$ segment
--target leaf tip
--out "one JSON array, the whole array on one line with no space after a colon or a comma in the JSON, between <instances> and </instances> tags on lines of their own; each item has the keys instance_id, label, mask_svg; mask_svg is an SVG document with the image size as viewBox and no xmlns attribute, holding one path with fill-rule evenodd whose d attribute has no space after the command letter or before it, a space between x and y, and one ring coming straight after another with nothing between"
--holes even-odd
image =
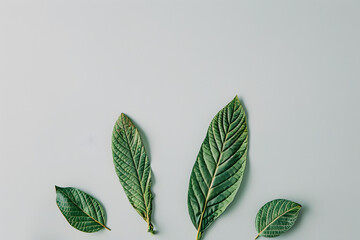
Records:
<instances>
[{"instance_id":1,"label":"leaf tip","mask_svg":"<svg viewBox=\"0 0 360 240\"><path fill-rule=\"evenodd\" d=\"M132 122L128 116L124 113L121 113L118 119L118 121L120 128L127 127L129 127L134 126Z\"/></svg>"},{"instance_id":2,"label":"leaf tip","mask_svg":"<svg viewBox=\"0 0 360 240\"><path fill-rule=\"evenodd\" d=\"M240 103L240 100L237 94L232 101L232 102L237 103L241 104Z\"/></svg>"},{"instance_id":3,"label":"leaf tip","mask_svg":"<svg viewBox=\"0 0 360 240\"><path fill-rule=\"evenodd\" d=\"M299 208L299 211L302 207L302 205L296 202L293 202L298 206L295 206Z\"/></svg>"},{"instance_id":4,"label":"leaf tip","mask_svg":"<svg viewBox=\"0 0 360 240\"><path fill-rule=\"evenodd\" d=\"M127 119L127 115L125 113L121 113L118 119L118 121L125 121L123 120Z\"/></svg>"}]
</instances>

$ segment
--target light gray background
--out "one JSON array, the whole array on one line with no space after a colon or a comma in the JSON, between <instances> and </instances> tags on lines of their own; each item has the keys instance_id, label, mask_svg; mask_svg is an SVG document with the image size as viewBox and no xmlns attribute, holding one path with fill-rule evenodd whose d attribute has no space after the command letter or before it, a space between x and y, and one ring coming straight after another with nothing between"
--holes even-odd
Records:
<instances>
[{"instance_id":1,"label":"light gray background","mask_svg":"<svg viewBox=\"0 0 360 240\"><path fill-rule=\"evenodd\" d=\"M360 1L270 1L235 1L115 0L71 0L33 1L1 0L0 5L0 202L0 219L1 239L61 240L65 239L128 240L174 240L195 239L196 232L189 218L186 204L189 175L208 126L213 116L237 94L247 108L250 139L248 163L243 183L234 203L210 228L203 238L207 240L228 239L253 239L255 235L254 220L257 211L265 202L277 198L286 198L299 202L304 206L299 220L292 230L278 239L302 240L307 239L358 239L359 213L359 155L360 115L359 111L360 69ZM146 232L146 224L130 206L114 171L110 146L113 125L121 111L131 116L145 134L154 172L154 222L159 235L152 236ZM74 186L91 193L103 203L108 213L108 225L112 230L90 234L82 233L70 227L55 205L55 186Z\"/></svg>"}]
</instances>

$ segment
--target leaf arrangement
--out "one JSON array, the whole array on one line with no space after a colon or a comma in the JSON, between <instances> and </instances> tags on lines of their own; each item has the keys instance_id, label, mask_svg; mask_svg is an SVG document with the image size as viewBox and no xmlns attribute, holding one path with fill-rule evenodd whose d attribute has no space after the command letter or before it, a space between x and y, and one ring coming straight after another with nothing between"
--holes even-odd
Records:
<instances>
[{"instance_id":1,"label":"leaf arrangement","mask_svg":"<svg viewBox=\"0 0 360 240\"><path fill-rule=\"evenodd\" d=\"M196 239L200 240L203 233L226 209L233 200L238 190L241 183L246 164L246 158L248 146L248 136L245 112L237 96L233 100L214 117L208 129L207 134L203 142L201 147L191 174L188 193L188 206L190 217L197 231L197 235Z\"/></svg>"},{"instance_id":2,"label":"leaf arrangement","mask_svg":"<svg viewBox=\"0 0 360 240\"><path fill-rule=\"evenodd\" d=\"M197 157L191 173L188 192L188 209L191 220L197 231L196 240L200 240L205 231L227 208L233 200L240 186L245 171L248 146L248 132L245 111L237 95L231 102L218 112L211 122ZM116 173L131 205L148 224L148 232L155 233L151 220L153 195L151 191L151 168L149 159L139 132L128 116L122 113L115 124L112 135L112 154ZM60 210L71 226L81 231L91 233L105 228L110 230L106 225L106 218L104 208L97 200L88 194L76 188L62 188L56 186L56 202ZM261 236L270 238L276 237L290 229L294 224L301 208L300 204L284 199L276 199L265 204L259 211L256 217L255 224L258 234L255 239Z\"/></svg>"}]
</instances>

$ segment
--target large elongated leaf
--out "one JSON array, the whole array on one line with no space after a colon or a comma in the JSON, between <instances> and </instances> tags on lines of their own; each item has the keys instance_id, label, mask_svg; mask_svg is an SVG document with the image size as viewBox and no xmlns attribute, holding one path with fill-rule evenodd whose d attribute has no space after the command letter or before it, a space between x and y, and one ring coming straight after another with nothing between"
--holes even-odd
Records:
<instances>
[{"instance_id":1,"label":"large elongated leaf","mask_svg":"<svg viewBox=\"0 0 360 240\"><path fill-rule=\"evenodd\" d=\"M245 112L237 96L214 117L208 129L207 134L203 142L192 171L190 179L188 194L188 208L191 220L198 232L196 240L200 240L202 234L211 224L215 220L221 215L233 200L240 186L245 168L248 145L248 135Z\"/></svg>"},{"instance_id":2,"label":"large elongated leaf","mask_svg":"<svg viewBox=\"0 0 360 240\"><path fill-rule=\"evenodd\" d=\"M256 228L258 235L254 238L256 239L260 236L271 238L276 237L285 232L289 230L294 224L298 216L301 206L300 204L288 200L282 199L277 199L267 203L261 208L257 214L255 222Z\"/></svg>"},{"instance_id":3,"label":"large elongated leaf","mask_svg":"<svg viewBox=\"0 0 360 240\"><path fill-rule=\"evenodd\" d=\"M78 189L70 187L64 188L59 187L55 185L56 193L56 202L60 210L71 226L81 231L90 233L92 232L96 232L104 228L110 230L106 225L106 219L105 212L101 204L94 198L88 194Z\"/></svg>"},{"instance_id":4,"label":"large elongated leaf","mask_svg":"<svg viewBox=\"0 0 360 240\"><path fill-rule=\"evenodd\" d=\"M148 231L154 234L153 226L151 222L152 206L151 177L151 171L150 162L146 152L138 130L137 129L126 115L122 113L118 119L113 129L112 142L113 161L117 175L130 202L133 207L148 224Z\"/></svg>"}]
</instances>

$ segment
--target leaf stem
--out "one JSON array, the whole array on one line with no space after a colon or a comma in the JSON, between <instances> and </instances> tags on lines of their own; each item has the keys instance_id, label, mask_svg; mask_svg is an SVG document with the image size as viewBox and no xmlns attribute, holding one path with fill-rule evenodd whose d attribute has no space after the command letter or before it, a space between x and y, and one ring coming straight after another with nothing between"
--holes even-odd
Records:
<instances>
[{"instance_id":1,"label":"leaf stem","mask_svg":"<svg viewBox=\"0 0 360 240\"><path fill-rule=\"evenodd\" d=\"M202 235L201 231L199 230L197 234L196 240L200 240L201 239L201 235Z\"/></svg>"},{"instance_id":2,"label":"leaf stem","mask_svg":"<svg viewBox=\"0 0 360 240\"><path fill-rule=\"evenodd\" d=\"M104 225L103 225L105 229L109 230L110 232L111 230L111 229Z\"/></svg>"},{"instance_id":3,"label":"leaf stem","mask_svg":"<svg viewBox=\"0 0 360 240\"><path fill-rule=\"evenodd\" d=\"M148 222L148 232L150 232L153 236L155 233L155 232L153 228L153 224L152 226L151 222Z\"/></svg>"},{"instance_id":4,"label":"leaf stem","mask_svg":"<svg viewBox=\"0 0 360 240\"><path fill-rule=\"evenodd\" d=\"M255 240L259 237L260 234L258 234L255 238Z\"/></svg>"}]
</instances>

